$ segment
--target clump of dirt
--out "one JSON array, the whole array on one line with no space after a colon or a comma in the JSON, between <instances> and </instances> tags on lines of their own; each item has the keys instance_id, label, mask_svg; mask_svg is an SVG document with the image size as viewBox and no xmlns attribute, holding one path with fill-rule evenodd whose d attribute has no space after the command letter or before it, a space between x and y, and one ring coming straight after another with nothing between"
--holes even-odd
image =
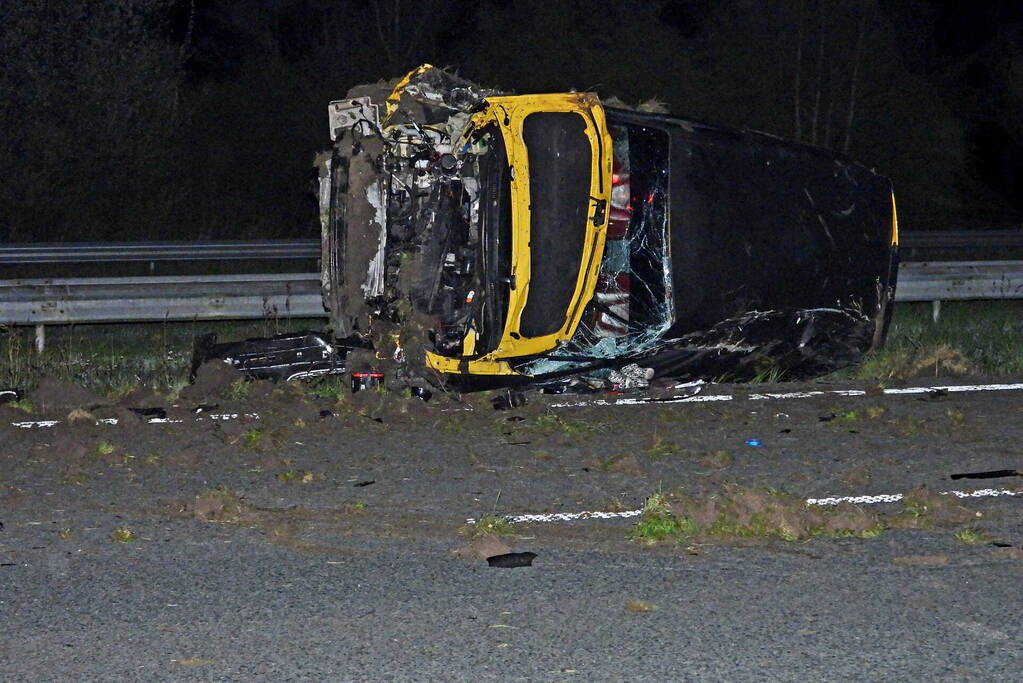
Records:
<instances>
[{"instance_id":1,"label":"clump of dirt","mask_svg":"<svg viewBox=\"0 0 1023 683\"><path fill-rule=\"evenodd\" d=\"M921 555L901 556L893 559L894 564L901 566L914 567L928 567L947 566L949 563L949 557L944 554L937 554L933 555Z\"/></svg>"},{"instance_id":2,"label":"clump of dirt","mask_svg":"<svg viewBox=\"0 0 1023 683\"><path fill-rule=\"evenodd\" d=\"M10 423L28 421L33 419L33 413L26 410L24 405L14 406L6 404L0 404L0 424L5 425Z\"/></svg>"},{"instance_id":3,"label":"clump of dirt","mask_svg":"<svg viewBox=\"0 0 1023 683\"><path fill-rule=\"evenodd\" d=\"M110 403L109 401L86 389L77 385L48 376L43 376L39 381L36 389L29 394L28 400L39 412L52 414L57 413L65 414L76 409L90 410Z\"/></svg>"},{"instance_id":4,"label":"clump of dirt","mask_svg":"<svg viewBox=\"0 0 1023 683\"><path fill-rule=\"evenodd\" d=\"M505 554L511 552L511 548L501 540L497 534L485 534L474 539L467 545L457 549L454 552L456 556L466 559L474 559L485 560L489 557Z\"/></svg>"},{"instance_id":5,"label":"clump of dirt","mask_svg":"<svg viewBox=\"0 0 1023 683\"><path fill-rule=\"evenodd\" d=\"M83 461L89 453L95 449L95 444L87 443L88 439L67 430L55 430L50 443L49 453L62 460L73 461Z\"/></svg>"},{"instance_id":6,"label":"clump of dirt","mask_svg":"<svg viewBox=\"0 0 1023 683\"><path fill-rule=\"evenodd\" d=\"M253 508L242 502L232 489L220 487L201 493L192 501L184 506L183 512L200 521L231 524L256 521L259 516Z\"/></svg>"},{"instance_id":7,"label":"clump of dirt","mask_svg":"<svg viewBox=\"0 0 1023 683\"><path fill-rule=\"evenodd\" d=\"M952 495L944 495L922 487L910 491L904 495L902 502L902 510L886 519L888 526L895 528L908 528L912 529L954 526L977 520L978 513L965 507L959 503L959 499Z\"/></svg>"},{"instance_id":8,"label":"clump of dirt","mask_svg":"<svg viewBox=\"0 0 1023 683\"><path fill-rule=\"evenodd\" d=\"M907 370L907 376L914 377L956 375L964 375L971 372L970 364L964 355L957 350L945 344L921 348L911 360Z\"/></svg>"},{"instance_id":9,"label":"clump of dirt","mask_svg":"<svg viewBox=\"0 0 1023 683\"><path fill-rule=\"evenodd\" d=\"M698 461L701 466L711 469L723 469L730 465L732 461L732 457L727 451L721 450L709 452L700 457Z\"/></svg>"},{"instance_id":10,"label":"clump of dirt","mask_svg":"<svg viewBox=\"0 0 1023 683\"><path fill-rule=\"evenodd\" d=\"M704 496L676 497L666 503L667 513L680 522L676 527L685 530L689 536L727 540L758 538L778 538L791 541L807 539L818 535L839 536L874 536L883 529L880 517L873 511L847 504L831 507L807 505L804 499L777 491L733 485L726 485L721 492Z\"/></svg>"},{"instance_id":11,"label":"clump of dirt","mask_svg":"<svg viewBox=\"0 0 1023 683\"><path fill-rule=\"evenodd\" d=\"M380 388L359 391L351 395L346 403L346 407L350 409L354 414L380 422L402 422L436 417L436 412L421 399L404 390L398 391L392 391Z\"/></svg>"},{"instance_id":12,"label":"clump of dirt","mask_svg":"<svg viewBox=\"0 0 1023 683\"><path fill-rule=\"evenodd\" d=\"M194 382L180 391L179 400L193 402L202 402L221 399L236 382L245 381L245 375L221 360L212 360L205 363L198 369Z\"/></svg>"},{"instance_id":13,"label":"clump of dirt","mask_svg":"<svg viewBox=\"0 0 1023 683\"><path fill-rule=\"evenodd\" d=\"M893 352L883 360L876 361L875 372L888 379L907 379L919 377L930 377L950 375L963 375L971 373L973 370L968 360L964 354L946 344L924 346L913 350L904 349ZM872 365L869 360L867 366Z\"/></svg>"},{"instance_id":14,"label":"clump of dirt","mask_svg":"<svg viewBox=\"0 0 1023 683\"><path fill-rule=\"evenodd\" d=\"M864 464L854 467L844 474L840 479L842 483L851 488L859 488L868 484L871 479L871 470L869 465Z\"/></svg>"},{"instance_id":15,"label":"clump of dirt","mask_svg":"<svg viewBox=\"0 0 1023 683\"><path fill-rule=\"evenodd\" d=\"M894 514L880 514L869 508L843 503L832 506L808 505L804 499L773 490L727 485L721 491L697 496L654 494L648 501L642 517L630 534L633 539L650 542L668 538L688 538L731 541L754 538L775 538L789 541L803 540L817 536L841 536L874 537L889 528L923 528L952 527L976 520L980 514L961 505L954 496L941 494L922 488L908 492L903 499L903 508Z\"/></svg>"},{"instance_id":16,"label":"clump of dirt","mask_svg":"<svg viewBox=\"0 0 1023 683\"><path fill-rule=\"evenodd\" d=\"M802 540L818 534L837 535L860 535L879 526L879 519L875 513L850 505L833 507L809 506L802 498L775 491L735 486L728 486L720 496L713 496L699 504L691 505L698 528L710 535L720 537L746 537L757 536L776 537L788 540Z\"/></svg>"},{"instance_id":17,"label":"clump of dirt","mask_svg":"<svg viewBox=\"0 0 1023 683\"><path fill-rule=\"evenodd\" d=\"M643 474L643 470L638 459L634 454L616 456L609 459L591 458L588 462L590 467L601 471L621 473L633 476L639 476Z\"/></svg>"},{"instance_id":18,"label":"clump of dirt","mask_svg":"<svg viewBox=\"0 0 1023 683\"><path fill-rule=\"evenodd\" d=\"M166 404L166 400L157 394L148 387L137 387L120 397L117 401L117 405L126 408L144 408L161 407Z\"/></svg>"}]
</instances>

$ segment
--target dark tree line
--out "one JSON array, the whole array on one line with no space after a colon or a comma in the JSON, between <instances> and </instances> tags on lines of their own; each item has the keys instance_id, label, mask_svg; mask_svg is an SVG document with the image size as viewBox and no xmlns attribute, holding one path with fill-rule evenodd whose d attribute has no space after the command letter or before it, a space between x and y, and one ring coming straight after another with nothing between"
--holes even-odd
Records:
<instances>
[{"instance_id":1,"label":"dark tree line","mask_svg":"<svg viewBox=\"0 0 1023 683\"><path fill-rule=\"evenodd\" d=\"M1020 219L1023 139L1023 16L989 17L996 31L963 45L937 4L923 0L658 0L613 2L609 0L487 0L477 3L430 0L27 0L0 8L0 239L5 241L179 239L314 235L316 228L312 159L327 144L326 105L356 83L397 76L423 61L452 66L475 81L521 92L585 89L631 102L657 98L677 115L760 130L848 153L893 178L900 201L900 219L909 230L995 225Z\"/></svg>"}]
</instances>

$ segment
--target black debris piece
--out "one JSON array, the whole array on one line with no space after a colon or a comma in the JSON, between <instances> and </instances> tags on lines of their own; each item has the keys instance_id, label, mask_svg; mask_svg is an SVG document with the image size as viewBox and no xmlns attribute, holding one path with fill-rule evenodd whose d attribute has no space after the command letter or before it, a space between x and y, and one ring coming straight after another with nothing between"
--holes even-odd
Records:
<instances>
[{"instance_id":1,"label":"black debris piece","mask_svg":"<svg viewBox=\"0 0 1023 683\"><path fill-rule=\"evenodd\" d=\"M17 389L10 389L8 390L0 390L0 404L13 402L21 400L22 395Z\"/></svg>"},{"instance_id":2,"label":"black debris piece","mask_svg":"<svg viewBox=\"0 0 1023 683\"><path fill-rule=\"evenodd\" d=\"M945 399L950 395L947 389L933 389L928 391L926 395L919 397L918 400L927 401L940 401Z\"/></svg>"},{"instance_id":3,"label":"black debris piece","mask_svg":"<svg viewBox=\"0 0 1023 683\"><path fill-rule=\"evenodd\" d=\"M509 553L487 557L488 566L503 568L511 568L531 566L533 561L538 555L532 552L523 552L519 553Z\"/></svg>"},{"instance_id":4,"label":"black debris piece","mask_svg":"<svg viewBox=\"0 0 1023 683\"><path fill-rule=\"evenodd\" d=\"M353 484L354 487L365 487L371 485L375 483L375 480L363 480L365 481L360 481Z\"/></svg>"},{"instance_id":5,"label":"black debris piece","mask_svg":"<svg viewBox=\"0 0 1023 683\"><path fill-rule=\"evenodd\" d=\"M507 389L491 400L494 409L500 411L523 407L526 403L526 398L523 393L515 390Z\"/></svg>"},{"instance_id":6,"label":"black debris piece","mask_svg":"<svg viewBox=\"0 0 1023 683\"><path fill-rule=\"evenodd\" d=\"M164 419L167 417L167 413L165 409L161 407L151 407L149 408L129 408L130 411L142 419Z\"/></svg>"},{"instance_id":7,"label":"black debris piece","mask_svg":"<svg viewBox=\"0 0 1023 683\"><path fill-rule=\"evenodd\" d=\"M227 361L232 367L255 379L267 379L276 382L345 373L345 359L351 345L334 340L330 336L311 331L304 331L265 338L252 338L239 342L217 343L217 334L211 333L197 337L194 346L189 379L194 380L199 367L209 360L218 359Z\"/></svg>"},{"instance_id":8,"label":"black debris piece","mask_svg":"<svg viewBox=\"0 0 1023 683\"><path fill-rule=\"evenodd\" d=\"M959 473L950 475L950 479L954 480L963 479L987 479L1018 476L1023 476L1023 474L1016 470L1003 469L1003 470L986 471L966 473Z\"/></svg>"}]
</instances>

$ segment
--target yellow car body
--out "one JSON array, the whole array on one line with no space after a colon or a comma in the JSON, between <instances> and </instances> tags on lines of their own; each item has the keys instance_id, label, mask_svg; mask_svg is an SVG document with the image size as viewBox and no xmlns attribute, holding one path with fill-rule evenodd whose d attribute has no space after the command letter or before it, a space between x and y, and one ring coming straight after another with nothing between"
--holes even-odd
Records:
<instances>
[{"instance_id":1,"label":"yellow car body","mask_svg":"<svg viewBox=\"0 0 1023 683\"><path fill-rule=\"evenodd\" d=\"M472 117L466 131L472 131L496 123L503 138L512 172L511 189L512 223L512 278L515 286L510 290L508 311L500 341L496 348L482 355L475 355L473 339L467 339L464 348L467 353L461 357L451 357L427 352L427 365L444 374L498 375L516 375L507 360L539 354L552 350L573 336L582 316L585 305L593 296L605 243L609 212L600 208L608 205L611 193L612 148L603 109L596 95L588 93L555 94L491 97L486 100L486 108ZM523 123L530 114L552 112L576 113L585 121L585 135L589 142L592 162L589 192L593 214L577 228L585 232L584 252L570 305L565 314L564 323L557 331L543 336L527 337L520 331L520 318L530 296L544 296L543 292L531 292L531 231L532 219L529 181L530 173L527 150L523 137Z\"/></svg>"}]
</instances>

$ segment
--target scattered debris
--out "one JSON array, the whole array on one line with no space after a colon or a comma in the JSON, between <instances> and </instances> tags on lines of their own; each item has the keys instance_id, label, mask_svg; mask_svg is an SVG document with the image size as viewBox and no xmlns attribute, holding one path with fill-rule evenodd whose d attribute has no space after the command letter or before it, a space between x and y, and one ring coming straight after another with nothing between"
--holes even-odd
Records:
<instances>
[{"instance_id":1,"label":"scattered debris","mask_svg":"<svg viewBox=\"0 0 1023 683\"><path fill-rule=\"evenodd\" d=\"M896 565L911 567L936 567L947 566L949 563L949 557L944 554L934 554L932 555L916 555L896 557L893 561Z\"/></svg>"},{"instance_id":2,"label":"scattered debris","mask_svg":"<svg viewBox=\"0 0 1023 683\"><path fill-rule=\"evenodd\" d=\"M491 556L486 558L490 567L508 568L525 567L532 566L533 560L537 557L537 553L528 552L512 552Z\"/></svg>"},{"instance_id":3,"label":"scattered debris","mask_svg":"<svg viewBox=\"0 0 1023 683\"><path fill-rule=\"evenodd\" d=\"M492 398L491 402L495 410L501 411L519 408L526 404L526 398L524 393L510 389L505 389Z\"/></svg>"},{"instance_id":4,"label":"scattered debris","mask_svg":"<svg viewBox=\"0 0 1023 683\"><path fill-rule=\"evenodd\" d=\"M111 535L111 540L120 543L129 543L135 541L136 537L133 531L126 527L118 527Z\"/></svg>"},{"instance_id":5,"label":"scattered debris","mask_svg":"<svg viewBox=\"0 0 1023 683\"><path fill-rule=\"evenodd\" d=\"M638 613L647 613L655 611L659 608L649 602L640 600L634 600L627 603L625 607L626 611Z\"/></svg>"},{"instance_id":6,"label":"scattered debris","mask_svg":"<svg viewBox=\"0 0 1023 683\"><path fill-rule=\"evenodd\" d=\"M143 420L154 419L158 419L162 420L167 418L167 412L165 408L159 407L151 407L149 408L129 408L129 410Z\"/></svg>"},{"instance_id":7,"label":"scattered debris","mask_svg":"<svg viewBox=\"0 0 1023 683\"><path fill-rule=\"evenodd\" d=\"M960 473L950 475L950 479L954 480L963 479L983 479L998 478L1018 476L1023 476L1023 473L1016 470L1003 469L1003 470L984 471L980 472Z\"/></svg>"},{"instance_id":8,"label":"scattered debris","mask_svg":"<svg viewBox=\"0 0 1023 683\"><path fill-rule=\"evenodd\" d=\"M351 374L351 389L352 393L370 389L374 389L382 387L385 375L381 372L353 372Z\"/></svg>"}]
</instances>

